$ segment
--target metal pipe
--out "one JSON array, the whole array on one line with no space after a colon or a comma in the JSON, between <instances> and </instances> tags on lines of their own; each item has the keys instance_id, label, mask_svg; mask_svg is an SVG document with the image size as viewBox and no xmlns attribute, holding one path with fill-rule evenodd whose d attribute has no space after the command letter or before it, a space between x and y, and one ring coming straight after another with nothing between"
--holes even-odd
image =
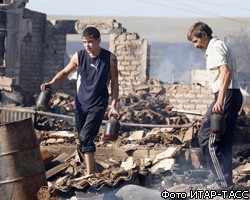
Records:
<instances>
[{"instance_id":1,"label":"metal pipe","mask_svg":"<svg viewBox=\"0 0 250 200\"><path fill-rule=\"evenodd\" d=\"M49 116L62 118L67 119L74 120L74 116L60 114L48 112L40 111L36 110L33 108L26 108L8 107L0 107L0 110L5 110L18 111L22 112L31 113L35 115L37 114ZM192 126L193 124L194 123L190 123L181 125L173 125L155 124L140 124L136 123L120 122L121 126L141 127L154 128L172 128L176 129L183 128L188 128ZM106 124L107 122L107 120L103 120L102 123L102 124Z\"/></svg>"},{"instance_id":2,"label":"metal pipe","mask_svg":"<svg viewBox=\"0 0 250 200\"><path fill-rule=\"evenodd\" d=\"M202 116L202 113L198 112L196 112L185 110L175 109L173 109L171 110L179 113L184 113L194 115Z\"/></svg>"},{"instance_id":3,"label":"metal pipe","mask_svg":"<svg viewBox=\"0 0 250 200\"><path fill-rule=\"evenodd\" d=\"M193 124L194 123L190 123L181 125L171 125L155 124L141 124L131 123L121 122L119 123L123 126L127 126L142 127L157 128L172 128L176 129L183 128L188 128L192 126Z\"/></svg>"}]
</instances>

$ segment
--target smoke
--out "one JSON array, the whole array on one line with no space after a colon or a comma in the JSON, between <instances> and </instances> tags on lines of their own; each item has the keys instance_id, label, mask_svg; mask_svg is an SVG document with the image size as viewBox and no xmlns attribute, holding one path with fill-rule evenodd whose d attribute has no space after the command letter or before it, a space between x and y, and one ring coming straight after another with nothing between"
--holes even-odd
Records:
<instances>
[{"instance_id":1,"label":"smoke","mask_svg":"<svg viewBox=\"0 0 250 200\"><path fill-rule=\"evenodd\" d=\"M175 82L184 83L190 83L191 76L191 70L198 69L205 69L205 63L204 52L194 48L191 43L162 43L157 42L150 44L151 48L150 55L150 63L149 78L157 78L164 82L168 82L171 83ZM70 58L76 51L83 48L81 41L73 41L67 40L67 47L66 51ZM101 43L102 47L108 49L110 42L104 41ZM67 57L67 62L69 59Z\"/></svg>"},{"instance_id":2,"label":"smoke","mask_svg":"<svg viewBox=\"0 0 250 200\"><path fill-rule=\"evenodd\" d=\"M190 83L191 75L191 70L198 69L205 69L205 63L204 52L198 50L194 48L191 44L187 43L181 43L183 44L177 43L152 43L151 46L150 69L150 78L159 78L161 81L173 83L174 82L186 83Z\"/></svg>"},{"instance_id":3,"label":"smoke","mask_svg":"<svg viewBox=\"0 0 250 200\"><path fill-rule=\"evenodd\" d=\"M170 62L167 58L163 57L159 60L153 57L151 57L150 70L150 78L157 78L165 82L172 82L172 75L174 72L175 68L174 64Z\"/></svg>"}]
</instances>

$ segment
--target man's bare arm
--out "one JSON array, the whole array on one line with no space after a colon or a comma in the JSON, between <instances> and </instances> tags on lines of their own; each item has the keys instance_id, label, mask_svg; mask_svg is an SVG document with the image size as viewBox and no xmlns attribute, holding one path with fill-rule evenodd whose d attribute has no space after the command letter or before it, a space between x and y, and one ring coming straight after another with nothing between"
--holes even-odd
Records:
<instances>
[{"instance_id":1,"label":"man's bare arm","mask_svg":"<svg viewBox=\"0 0 250 200\"><path fill-rule=\"evenodd\" d=\"M48 83L43 83L41 86L41 90L44 90L46 86L53 86L65 80L71 72L72 72L77 68L78 64L78 56L76 52L71 58L69 63L66 66L66 67L56 74L54 78Z\"/></svg>"},{"instance_id":2,"label":"man's bare arm","mask_svg":"<svg viewBox=\"0 0 250 200\"><path fill-rule=\"evenodd\" d=\"M229 67L227 65L223 65L219 67L220 73L220 89L219 91L217 100L214 106L212 111L215 113L222 114L224 113L224 100L230 83L231 77L231 73Z\"/></svg>"},{"instance_id":3,"label":"man's bare arm","mask_svg":"<svg viewBox=\"0 0 250 200\"><path fill-rule=\"evenodd\" d=\"M117 110L117 107L119 92L118 75L117 60L116 56L113 54L111 54L110 61L110 67L111 85L111 108L109 114L109 116L113 114L117 114L119 118L119 114Z\"/></svg>"}]
</instances>

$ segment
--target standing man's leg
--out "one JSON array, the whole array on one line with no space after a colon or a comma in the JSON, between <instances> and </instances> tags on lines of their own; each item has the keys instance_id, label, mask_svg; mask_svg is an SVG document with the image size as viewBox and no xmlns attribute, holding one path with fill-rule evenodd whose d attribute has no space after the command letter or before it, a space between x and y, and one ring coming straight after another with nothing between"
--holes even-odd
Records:
<instances>
[{"instance_id":1,"label":"standing man's leg","mask_svg":"<svg viewBox=\"0 0 250 200\"><path fill-rule=\"evenodd\" d=\"M205 118L200 129L198 134L199 144L202 152L205 158L207 163L210 167L217 179L217 183L223 182L224 183L223 187L226 187L225 180L223 173L224 169L222 168L226 165L222 164L224 157L223 158L222 145L222 135L213 133L211 131L211 123L212 109L217 99L218 92L217 94L216 92L214 100L209 107L205 116Z\"/></svg>"},{"instance_id":2,"label":"standing man's leg","mask_svg":"<svg viewBox=\"0 0 250 200\"><path fill-rule=\"evenodd\" d=\"M86 164L87 171L87 175L91 174L95 172L95 163L94 152L96 151L96 147L94 143L94 140L98 133L106 110L106 106L99 106L87 111L83 111L82 117L77 114L76 112L76 118L79 117L76 120L76 125L78 121L82 126L82 127L78 126L78 132L79 144L78 146L80 153L84 155L84 159Z\"/></svg>"},{"instance_id":3,"label":"standing man's leg","mask_svg":"<svg viewBox=\"0 0 250 200\"><path fill-rule=\"evenodd\" d=\"M232 91L230 90L227 95L225 106L225 110L224 114L226 118L226 130L224 134L216 134L211 132L211 119L212 111L211 111L215 101L216 101L216 96L214 102L210 106L207 113L204 121L199 132L199 142L202 152L205 157L207 162L210 166L214 174L217 178L218 185L225 188L233 185L232 180L232 147L233 135L238 112L241 106L241 94L235 91L235 95L231 95Z\"/></svg>"},{"instance_id":4,"label":"standing man's leg","mask_svg":"<svg viewBox=\"0 0 250 200\"><path fill-rule=\"evenodd\" d=\"M240 90L228 90L225 103L224 115L226 119L226 126L227 126L223 140L222 145L222 150L224 158L224 163L223 161L225 171L224 172L226 180L228 186L233 185L232 178L232 158L233 152L232 148L235 130L236 123L238 115L238 111L239 112L242 105L242 96Z\"/></svg>"},{"instance_id":5,"label":"standing man's leg","mask_svg":"<svg viewBox=\"0 0 250 200\"><path fill-rule=\"evenodd\" d=\"M216 98L211 104L207 110L206 114L199 131L198 133L198 137L199 145L201 149L201 151L206 161L207 165L209 165L209 166L215 175L215 169L213 165L212 166L212 161L209 150L209 140L211 133L211 123L212 109L216 101Z\"/></svg>"},{"instance_id":6,"label":"standing man's leg","mask_svg":"<svg viewBox=\"0 0 250 200\"><path fill-rule=\"evenodd\" d=\"M95 173L95 161L94 152L85 152L84 155L84 157L86 164L87 175Z\"/></svg>"}]
</instances>

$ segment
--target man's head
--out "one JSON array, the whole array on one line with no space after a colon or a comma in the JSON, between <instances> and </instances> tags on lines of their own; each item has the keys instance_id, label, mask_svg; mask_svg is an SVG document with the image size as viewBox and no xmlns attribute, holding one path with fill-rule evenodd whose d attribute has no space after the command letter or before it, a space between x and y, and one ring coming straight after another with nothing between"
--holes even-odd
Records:
<instances>
[{"instance_id":1,"label":"man's head","mask_svg":"<svg viewBox=\"0 0 250 200\"><path fill-rule=\"evenodd\" d=\"M212 37L212 33L213 33L212 29L206 24L202 22L197 22L190 28L187 35L187 39L192 42L193 42L195 47L201 49L201 50L205 50L207 47L209 42Z\"/></svg>"},{"instance_id":2,"label":"man's head","mask_svg":"<svg viewBox=\"0 0 250 200\"><path fill-rule=\"evenodd\" d=\"M92 55L95 56L99 53L99 45L101 41L100 34L99 30L97 28L93 27L87 27L83 32L82 36L83 44L84 47L87 52Z\"/></svg>"},{"instance_id":3,"label":"man's head","mask_svg":"<svg viewBox=\"0 0 250 200\"><path fill-rule=\"evenodd\" d=\"M83 32L82 37L91 38L97 39L96 40L100 38L100 33L98 29L94 27L87 27Z\"/></svg>"}]
</instances>

